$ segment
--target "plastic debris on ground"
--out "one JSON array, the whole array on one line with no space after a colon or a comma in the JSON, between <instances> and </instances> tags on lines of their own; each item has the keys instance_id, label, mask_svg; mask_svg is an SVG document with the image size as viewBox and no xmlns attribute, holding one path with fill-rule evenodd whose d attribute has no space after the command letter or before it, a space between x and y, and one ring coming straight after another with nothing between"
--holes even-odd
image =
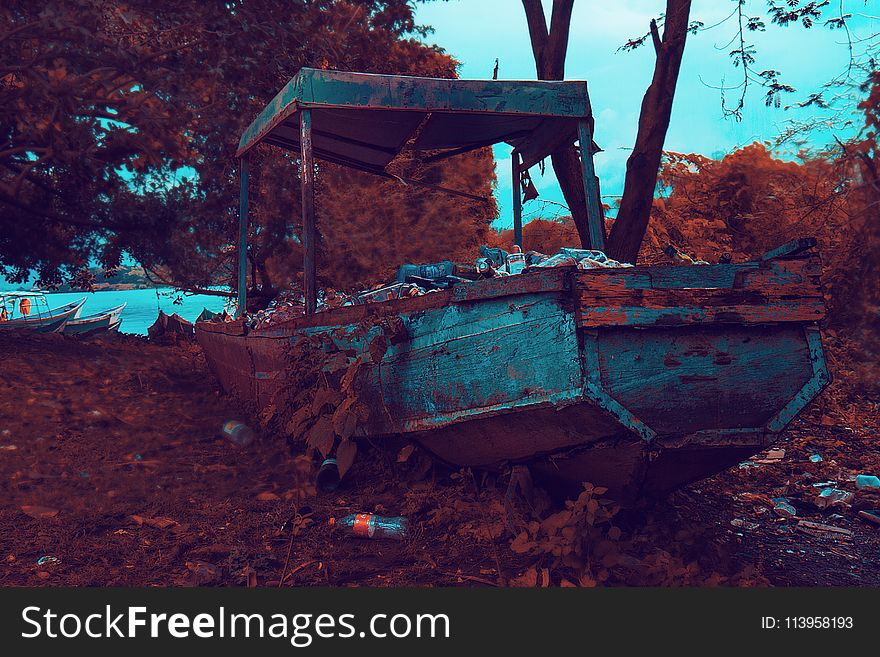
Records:
<instances>
[{"instance_id":1,"label":"plastic debris on ground","mask_svg":"<svg viewBox=\"0 0 880 657\"><path fill-rule=\"evenodd\" d=\"M499 248L482 246L473 265L458 265L448 260L430 264L404 264L399 267L394 282L379 285L350 294L340 292L330 288L318 292L317 312L339 307L365 304L420 296L448 288L461 283L469 283L479 280L523 274L532 269L569 266L583 270L632 267L633 265L613 260L601 251L563 247L553 256L534 251L522 252L516 245L511 252ZM248 327L259 329L293 320L305 314L305 300L301 290L287 290L278 294L268 307L248 316Z\"/></svg>"},{"instance_id":2,"label":"plastic debris on ground","mask_svg":"<svg viewBox=\"0 0 880 657\"><path fill-rule=\"evenodd\" d=\"M253 441L255 434L253 430L247 425L241 422L234 420L229 420L222 426L222 433L233 443L240 447L245 447Z\"/></svg>"},{"instance_id":3,"label":"plastic debris on ground","mask_svg":"<svg viewBox=\"0 0 880 657\"><path fill-rule=\"evenodd\" d=\"M876 490L880 489L880 477L869 475L861 474L856 476L855 481L857 488L865 490Z\"/></svg>"},{"instance_id":4,"label":"plastic debris on ground","mask_svg":"<svg viewBox=\"0 0 880 657\"><path fill-rule=\"evenodd\" d=\"M798 530L813 536L839 538L850 538L854 535L852 531L842 528L830 525L803 520L801 520L796 527Z\"/></svg>"},{"instance_id":5,"label":"plastic debris on ground","mask_svg":"<svg viewBox=\"0 0 880 657\"><path fill-rule=\"evenodd\" d=\"M749 531L753 531L761 527L758 523L750 522L740 518L735 518L730 521L730 524L736 527Z\"/></svg>"},{"instance_id":6,"label":"plastic debris on ground","mask_svg":"<svg viewBox=\"0 0 880 657\"><path fill-rule=\"evenodd\" d=\"M409 523L406 517L385 517L370 513L356 513L338 519L331 517L328 523L333 529L341 530L350 535L363 538L380 539L405 540L409 534Z\"/></svg>"},{"instance_id":7,"label":"plastic debris on ground","mask_svg":"<svg viewBox=\"0 0 880 657\"><path fill-rule=\"evenodd\" d=\"M41 556L36 562L38 566L44 566L60 564L61 560L57 557L49 555L45 556Z\"/></svg>"},{"instance_id":8,"label":"plastic debris on ground","mask_svg":"<svg viewBox=\"0 0 880 657\"><path fill-rule=\"evenodd\" d=\"M852 501L854 497L854 493L834 488L824 488L815 499L815 503L818 508L823 509L830 508L838 506L843 507L847 507Z\"/></svg>"},{"instance_id":9,"label":"plastic debris on ground","mask_svg":"<svg viewBox=\"0 0 880 657\"><path fill-rule=\"evenodd\" d=\"M797 510L790 504L786 501L776 501L773 510L776 515L783 518L792 518L797 517Z\"/></svg>"}]
</instances>

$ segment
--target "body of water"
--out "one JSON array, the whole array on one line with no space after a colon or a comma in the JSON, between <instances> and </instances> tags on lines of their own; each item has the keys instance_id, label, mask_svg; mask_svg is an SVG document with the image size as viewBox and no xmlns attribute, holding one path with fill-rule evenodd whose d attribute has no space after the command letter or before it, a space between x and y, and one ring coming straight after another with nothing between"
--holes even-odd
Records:
<instances>
[{"instance_id":1,"label":"body of water","mask_svg":"<svg viewBox=\"0 0 880 657\"><path fill-rule=\"evenodd\" d=\"M123 311L120 332L143 335L147 334L147 328L156 321L160 309L169 315L175 313L193 323L205 307L214 312L220 312L224 309L225 297L206 295L182 296L180 305L173 302L177 297L170 288L151 289L66 293L47 293L46 296L50 309L86 297L87 299L80 316L89 315L115 307L123 303L127 304Z\"/></svg>"}]
</instances>

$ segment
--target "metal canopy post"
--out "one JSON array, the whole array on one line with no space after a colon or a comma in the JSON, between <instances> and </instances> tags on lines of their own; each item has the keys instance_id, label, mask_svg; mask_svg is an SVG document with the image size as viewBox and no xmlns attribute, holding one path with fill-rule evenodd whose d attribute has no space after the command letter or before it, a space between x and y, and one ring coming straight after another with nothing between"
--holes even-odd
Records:
<instances>
[{"instance_id":1,"label":"metal canopy post","mask_svg":"<svg viewBox=\"0 0 880 657\"><path fill-rule=\"evenodd\" d=\"M596 177L591 149L592 139L588 122L581 119L578 123L578 131L581 155L584 189L588 219L588 228L592 249L605 251L603 217L598 188L598 181Z\"/></svg>"},{"instance_id":2,"label":"metal canopy post","mask_svg":"<svg viewBox=\"0 0 880 657\"><path fill-rule=\"evenodd\" d=\"M314 204L314 166L312 144L312 118L310 109L303 109L300 114L301 170L302 215L303 229L304 261L304 286L305 308L306 314L315 314L317 305L315 246L316 238L316 230Z\"/></svg>"},{"instance_id":3,"label":"metal canopy post","mask_svg":"<svg viewBox=\"0 0 880 657\"><path fill-rule=\"evenodd\" d=\"M514 151L511 158L512 162L513 211L514 243L522 249L523 245L522 224L522 204L520 186L520 156L518 152Z\"/></svg>"},{"instance_id":4,"label":"metal canopy post","mask_svg":"<svg viewBox=\"0 0 880 657\"><path fill-rule=\"evenodd\" d=\"M238 251L238 278L237 301L236 318L241 317L246 311L246 283L247 261L247 229L249 170L249 161L247 156L242 156L240 160L240 197L239 220Z\"/></svg>"}]
</instances>

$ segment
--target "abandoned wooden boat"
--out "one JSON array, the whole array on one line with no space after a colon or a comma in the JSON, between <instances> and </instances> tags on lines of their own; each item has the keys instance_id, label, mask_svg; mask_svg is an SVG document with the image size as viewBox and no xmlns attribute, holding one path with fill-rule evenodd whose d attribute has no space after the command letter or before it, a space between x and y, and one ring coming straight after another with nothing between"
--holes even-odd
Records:
<instances>
[{"instance_id":1,"label":"abandoned wooden boat","mask_svg":"<svg viewBox=\"0 0 880 657\"><path fill-rule=\"evenodd\" d=\"M0 292L0 330L32 330L38 332L59 332L63 330L67 322L78 317L85 302L85 297L76 301L54 308L49 308L48 301L42 292L15 291L13 292Z\"/></svg>"},{"instance_id":2,"label":"abandoned wooden boat","mask_svg":"<svg viewBox=\"0 0 880 657\"><path fill-rule=\"evenodd\" d=\"M67 335L75 334L84 336L117 330L121 322L121 314L127 304L124 303L116 307L100 312L67 321L63 328L63 333Z\"/></svg>"},{"instance_id":3,"label":"abandoned wooden boat","mask_svg":"<svg viewBox=\"0 0 880 657\"><path fill-rule=\"evenodd\" d=\"M247 207L247 151L261 141L301 150L304 221L306 315L255 331L242 319L224 323L198 322L195 334L223 388L258 410L285 397L287 352L294 341L317 332L332 332L335 341L357 349L365 339L358 328L382 318L398 318L405 330L376 363L362 371L361 397L374 411L357 432L372 439L405 434L443 460L456 465L492 468L524 462L536 472L561 482L605 484L620 501L661 494L735 464L766 447L829 381L817 325L824 312L818 259L805 239L785 246L752 263L582 270L572 267L532 269L518 275L457 284L450 289L421 296L315 312L314 223L311 194L312 154L376 173L410 140L410 147L449 155L501 141L513 144L514 178L565 141L591 145L591 119L585 83L439 80L304 70L274 99L243 136L240 263L244 263ZM590 147L581 149L593 244L601 247L604 234ZM522 245L520 197L514 184L515 240ZM245 266L240 266L239 308L245 308Z\"/></svg>"}]
</instances>

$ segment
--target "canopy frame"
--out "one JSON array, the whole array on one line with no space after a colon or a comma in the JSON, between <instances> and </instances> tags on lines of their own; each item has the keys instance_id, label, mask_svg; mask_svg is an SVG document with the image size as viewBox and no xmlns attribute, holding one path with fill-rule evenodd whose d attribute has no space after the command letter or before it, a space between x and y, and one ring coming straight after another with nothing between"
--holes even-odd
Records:
<instances>
[{"instance_id":1,"label":"canopy frame","mask_svg":"<svg viewBox=\"0 0 880 657\"><path fill-rule=\"evenodd\" d=\"M593 161L592 114L585 81L526 81L442 79L329 71L304 68L281 90L242 134L237 152L240 165L237 318L247 311L247 254L249 151L262 141L299 152L304 258L303 288L307 315L317 311L316 241L317 237L314 198L315 159L320 159L411 184L434 187L423 182L404 179L387 172L384 166L408 145L442 146L425 161L436 161L504 141L512 144L512 163L514 242L523 249L522 202L520 183L522 173L554 151L577 139L579 143L590 240L594 249L604 249L604 221ZM357 126L360 117L364 126L377 125L387 128L382 144L314 127L315 112L327 112L333 122L341 115L353 117L346 127ZM443 124L432 123L434 116L460 118L471 132L479 132L483 122L495 132L457 143L453 124L448 125L449 143L443 142ZM456 193L438 186L439 191ZM462 191L461 196L476 198Z\"/></svg>"}]
</instances>

